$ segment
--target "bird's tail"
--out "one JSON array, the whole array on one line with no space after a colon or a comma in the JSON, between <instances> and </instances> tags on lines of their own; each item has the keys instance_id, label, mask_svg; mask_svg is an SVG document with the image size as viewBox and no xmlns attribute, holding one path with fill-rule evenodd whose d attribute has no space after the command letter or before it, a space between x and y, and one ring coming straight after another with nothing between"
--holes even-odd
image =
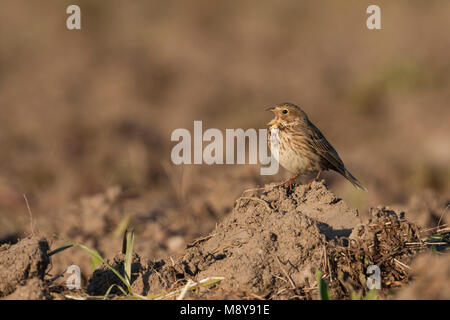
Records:
<instances>
[{"instance_id":1,"label":"bird's tail","mask_svg":"<svg viewBox=\"0 0 450 320\"><path fill-rule=\"evenodd\" d=\"M352 174L346 169L344 169L344 173L343 176L348 180L358 189L363 191L367 191L367 190Z\"/></svg>"}]
</instances>

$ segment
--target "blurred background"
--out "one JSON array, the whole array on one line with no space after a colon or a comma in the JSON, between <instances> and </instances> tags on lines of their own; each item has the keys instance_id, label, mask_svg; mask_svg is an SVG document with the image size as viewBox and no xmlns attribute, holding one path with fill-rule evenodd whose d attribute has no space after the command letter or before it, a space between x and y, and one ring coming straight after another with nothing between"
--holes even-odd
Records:
<instances>
[{"instance_id":1,"label":"blurred background","mask_svg":"<svg viewBox=\"0 0 450 320\"><path fill-rule=\"evenodd\" d=\"M263 128L272 116L263 110L273 104L288 101L301 106L339 152L349 170L368 187L369 192L363 194L336 173L323 175L331 189L364 216L368 207L381 204L404 206L413 212L432 211L428 216L416 215L423 225L434 225L449 201L450 161L450 58L450 1L375 1L381 8L382 30L368 30L366 9L373 1L170 1L42 1L2 0L0 17L0 241L9 242L30 232L30 220L23 193L28 200L36 226L43 233L58 234L94 247L108 256L120 249L120 230L130 221L137 225L137 251L150 257L157 257L183 248L185 244L210 231L233 207L234 201L245 189L283 180L290 174L284 171L272 177L259 176L259 166L245 165L223 166L174 166L170 160L170 152L175 143L170 141L171 132L178 127L193 130L193 120L203 120L203 128ZM66 27L66 8L72 4L80 5L82 30L69 31Z\"/></svg>"}]
</instances>

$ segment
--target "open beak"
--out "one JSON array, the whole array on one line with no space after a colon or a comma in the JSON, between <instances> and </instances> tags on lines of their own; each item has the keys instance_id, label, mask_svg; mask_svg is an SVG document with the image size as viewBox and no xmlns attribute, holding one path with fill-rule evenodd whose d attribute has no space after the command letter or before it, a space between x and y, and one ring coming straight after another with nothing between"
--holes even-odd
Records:
<instances>
[{"instance_id":1,"label":"open beak","mask_svg":"<svg viewBox=\"0 0 450 320\"><path fill-rule=\"evenodd\" d=\"M277 123L275 122L277 122L279 118L278 114L275 109L275 107L270 107L265 110L267 111L272 111L274 113L275 117L276 118L272 119L269 123L267 123L268 126L272 126L273 125Z\"/></svg>"}]
</instances>

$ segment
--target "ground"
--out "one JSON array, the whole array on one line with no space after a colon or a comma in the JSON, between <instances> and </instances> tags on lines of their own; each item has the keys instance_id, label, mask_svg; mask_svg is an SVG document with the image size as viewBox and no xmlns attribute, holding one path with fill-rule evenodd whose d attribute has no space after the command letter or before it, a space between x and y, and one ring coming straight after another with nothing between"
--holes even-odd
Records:
<instances>
[{"instance_id":1,"label":"ground","mask_svg":"<svg viewBox=\"0 0 450 320\"><path fill-rule=\"evenodd\" d=\"M408 220L408 212L386 207L371 208L369 220L363 222L358 212L328 190L322 180L311 185L297 185L292 190L285 186L267 185L263 188L247 190L236 201L230 214L226 215L211 232L186 245L179 245L175 239L169 240L182 248L157 260L147 257L158 241L142 232L136 233L136 246L131 265L131 287L133 294L148 298L175 298L189 281L207 284L185 294L183 298L200 299L318 299L318 285L316 274L318 270L327 284L332 299L366 298L370 292L366 284L370 275L367 270L371 264L380 268L381 289L375 297L384 299L407 298L449 298L447 284L450 280L447 268L448 228L440 231L435 228L431 231L441 236L439 243L432 243L427 232ZM71 248L48 257L52 249L46 239L31 235L14 245L3 245L0 252L0 274L3 278L0 293L8 299L47 298L59 299L101 297L108 293L117 298L123 293L115 286L127 287L105 264L82 266L86 281L80 291L74 292L66 287L67 274L56 278L54 270L72 261L84 261L88 265L93 262L81 248ZM78 217L91 212L104 213L103 221L92 225L95 229L121 212L111 207L120 206L120 191L114 190L84 201L84 205L73 213ZM119 241L104 241L116 246L115 256L110 258L109 263L123 275L125 258ZM72 241L88 243L90 230L85 228L77 232L65 231ZM130 220L132 226L140 219L136 217ZM423 265L432 260L432 269ZM114 252L110 247L105 247L105 252ZM121 238L110 234L107 239Z\"/></svg>"}]
</instances>

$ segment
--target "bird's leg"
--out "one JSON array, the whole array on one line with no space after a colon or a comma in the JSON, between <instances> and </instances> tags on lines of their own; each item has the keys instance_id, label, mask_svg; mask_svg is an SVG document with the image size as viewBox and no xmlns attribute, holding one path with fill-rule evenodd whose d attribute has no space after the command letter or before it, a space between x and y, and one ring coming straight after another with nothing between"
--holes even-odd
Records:
<instances>
[{"instance_id":1,"label":"bird's leg","mask_svg":"<svg viewBox=\"0 0 450 320\"><path fill-rule=\"evenodd\" d=\"M322 170L318 170L318 172L315 178L314 178L310 181L308 185L308 189L310 189L312 182L317 180L317 178L318 180L321 174Z\"/></svg>"},{"instance_id":2,"label":"bird's leg","mask_svg":"<svg viewBox=\"0 0 450 320\"><path fill-rule=\"evenodd\" d=\"M322 172L322 170L319 170L314 180L318 180Z\"/></svg>"},{"instance_id":3,"label":"bird's leg","mask_svg":"<svg viewBox=\"0 0 450 320\"><path fill-rule=\"evenodd\" d=\"M287 183L289 183L289 190L293 189L292 188L293 181L300 175L298 174L297 174L292 177L286 180L271 187L271 189L284 185Z\"/></svg>"},{"instance_id":4,"label":"bird's leg","mask_svg":"<svg viewBox=\"0 0 450 320\"><path fill-rule=\"evenodd\" d=\"M290 190L291 192L293 183L295 180L299 175L300 174L297 174L292 177L288 179L282 183L280 184L283 185L287 183L289 183L289 192Z\"/></svg>"}]
</instances>

